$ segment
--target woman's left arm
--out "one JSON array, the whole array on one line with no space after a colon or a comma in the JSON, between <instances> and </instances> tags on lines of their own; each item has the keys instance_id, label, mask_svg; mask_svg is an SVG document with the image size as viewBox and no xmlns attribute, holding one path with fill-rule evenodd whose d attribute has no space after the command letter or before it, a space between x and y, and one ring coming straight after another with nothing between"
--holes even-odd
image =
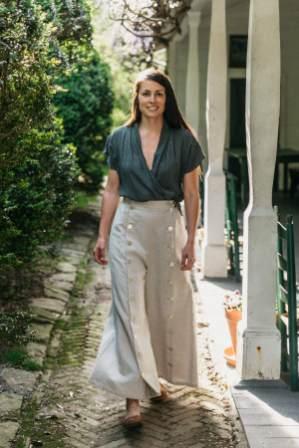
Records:
<instances>
[{"instance_id":1,"label":"woman's left arm","mask_svg":"<svg viewBox=\"0 0 299 448\"><path fill-rule=\"evenodd\" d=\"M199 181L200 167L199 167L185 174L183 180L184 200L187 225L188 238L182 252L181 270L191 270L195 260L195 238L198 220L199 210L199 202L200 198L199 193Z\"/></svg>"}]
</instances>

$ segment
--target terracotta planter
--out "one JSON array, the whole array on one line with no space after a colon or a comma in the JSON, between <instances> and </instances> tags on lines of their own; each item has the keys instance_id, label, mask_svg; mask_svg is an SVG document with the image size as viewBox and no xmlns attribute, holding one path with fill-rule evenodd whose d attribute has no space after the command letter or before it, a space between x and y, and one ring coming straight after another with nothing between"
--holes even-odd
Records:
<instances>
[{"instance_id":1,"label":"terracotta planter","mask_svg":"<svg viewBox=\"0 0 299 448\"><path fill-rule=\"evenodd\" d=\"M236 363L237 340L237 327L238 323L242 318L242 312L239 310L226 310L225 308L225 314L228 324L230 334L231 338L232 346L225 348L224 352L224 356L228 364L235 367Z\"/></svg>"}]
</instances>

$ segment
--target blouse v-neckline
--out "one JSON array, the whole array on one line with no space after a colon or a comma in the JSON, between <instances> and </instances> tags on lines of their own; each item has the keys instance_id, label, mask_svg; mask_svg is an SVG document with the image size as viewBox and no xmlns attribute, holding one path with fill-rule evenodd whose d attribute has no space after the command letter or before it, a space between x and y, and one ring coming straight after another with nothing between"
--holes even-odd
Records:
<instances>
[{"instance_id":1,"label":"blouse v-neckline","mask_svg":"<svg viewBox=\"0 0 299 448\"><path fill-rule=\"evenodd\" d=\"M137 139L139 151L143 160L143 162L148 172L152 174L154 173L154 169L157 163L157 160L160 153L166 127L165 120L161 129L159 138L158 143L154 152L152 164L151 168L149 167L143 151L141 138L138 124L136 122L135 124L135 128Z\"/></svg>"}]
</instances>

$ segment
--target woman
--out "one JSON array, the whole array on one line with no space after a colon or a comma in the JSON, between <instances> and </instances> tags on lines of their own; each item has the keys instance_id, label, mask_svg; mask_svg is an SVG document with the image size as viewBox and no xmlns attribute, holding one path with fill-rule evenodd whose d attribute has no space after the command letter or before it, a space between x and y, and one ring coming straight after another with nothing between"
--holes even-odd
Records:
<instances>
[{"instance_id":1,"label":"woman","mask_svg":"<svg viewBox=\"0 0 299 448\"><path fill-rule=\"evenodd\" d=\"M123 421L126 427L141 425L141 420L139 400L149 398L160 400L167 397L167 392L158 381L161 377L172 383L197 386L197 370L192 290L189 275L195 259L194 243L199 209L198 176L203 155L200 147L180 113L170 81L164 74L156 70L147 70L138 77L136 84L131 117L126 125L118 129L107 139L106 148L110 170L103 198L99 235L94 251L96 262L107 265L106 251L109 237L109 259L112 283L112 304L91 380L95 384L126 399L127 413ZM184 198L187 226L186 230L179 203Z\"/></svg>"}]
</instances>

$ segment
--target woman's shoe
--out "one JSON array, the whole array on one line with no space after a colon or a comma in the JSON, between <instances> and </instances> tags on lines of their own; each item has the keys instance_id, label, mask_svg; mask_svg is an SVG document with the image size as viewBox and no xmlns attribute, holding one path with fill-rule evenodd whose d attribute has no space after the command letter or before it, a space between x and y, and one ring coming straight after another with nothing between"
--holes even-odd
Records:
<instances>
[{"instance_id":1,"label":"woman's shoe","mask_svg":"<svg viewBox=\"0 0 299 448\"><path fill-rule=\"evenodd\" d=\"M152 396L151 401L155 403L157 402L161 402L165 401L169 399L169 393L166 388L165 386L161 385L161 392L159 396L153 397Z\"/></svg>"},{"instance_id":2,"label":"woman's shoe","mask_svg":"<svg viewBox=\"0 0 299 448\"><path fill-rule=\"evenodd\" d=\"M140 415L136 415L132 416L126 416L123 420L123 425L128 429L138 428L138 427L142 426L142 416Z\"/></svg>"},{"instance_id":3,"label":"woman's shoe","mask_svg":"<svg viewBox=\"0 0 299 448\"><path fill-rule=\"evenodd\" d=\"M124 426L128 429L136 428L141 426L142 424L142 417L140 414L140 409L139 400L127 399L126 402L127 415L124 418L122 422ZM134 409L135 407L135 413L133 413L133 415L129 413L129 407L132 412L132 408Z\"/></svg>"}]
</instances>

